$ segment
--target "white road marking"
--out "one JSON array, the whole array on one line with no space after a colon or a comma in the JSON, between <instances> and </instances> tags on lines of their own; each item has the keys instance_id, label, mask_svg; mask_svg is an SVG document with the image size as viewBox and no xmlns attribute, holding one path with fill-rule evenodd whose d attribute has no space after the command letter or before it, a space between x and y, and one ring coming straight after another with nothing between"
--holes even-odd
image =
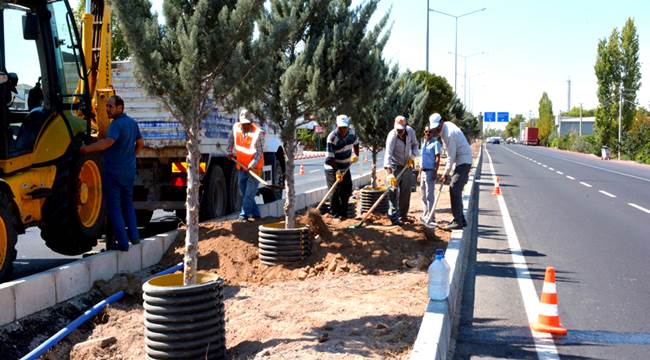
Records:
<instances>
[{"instance_id":1,"label":"white road marking","mask_svg":"<svg viewBox=\"0 0 650 360\"><path fill-rule=\"evenodd\" d=\"M610 193L603 190L599 190L599 192L611 198L616 198L616 195L614 195Z\"/></svg>"},{"instance_id":2,"label":"white road marking","mask_svg":"<svg viewBox=\"0 0 650 360\"><path fill-rule=\"evenodd\" d=\"M554 168L551 167L547 168L551 171L554 171Z\"/></svg>"},{"instance_id":3,"label":"white road marking","mask_svg":"<svg viewBox=\"0 0 650 360\"><path fill-rule=\"evenodd\" d=\"M505 233L506 233L514 267L516 271L520 291L527 315L529 323L533 323L537 321L537 315L536 311L539 305L536 291L527 266L526 261L524 256L504 199L502 195L498 195L497 198L502 216L503 220ZM560 359L556 346L550 334L546 334L534 332L533 337L538 359ZM491 173L494 178L495 172L491 157L486 147L485 149L489 160Z\"/></svg>"},{"instance_id":4,"label":"white road marking","mask_svg":"<svg viewBox=\"0 0 650 360\"><path fill-rule=\"evenodd\" d=\"M320 169L316 169L314 170L310 170L309 173L315 173L321 171Z\"/></svg>"},{"instance_id":5,"label":"white road marking","mask_svg":"<svg viewBox=\"0 0 650 360\"><path fill-rule=\"evenodd\" d=\"M547 168L549 167L545 164L541 165L546 168Z\"/></svg>"},{"instance_id":6,"label":"white road marking","mask_svg":"<svg viewBox=\"0 0 650 360\"><path fill-rule=\"evenodd\" d=\"M627 204L633 207L646 213L650 214L650 210L647 209L643 207L633 203L629 203Z\"/></svg>"},{"instance_id":7,"label":"white road marking","mask_svg":"<svg viewBox=\"0 0 650 360\"><path fill-rule=\"evenodd\" d=\"M563 175L563 172L559 171L556 171L557 174L562 175Z\"/></svg>"},{"instance_id":8,"label":"white road marking","mask_svg":"<svg viewBox=\"0 0 650 360\"><path fill-rule=\"evenodd\" d=\"M580 165L612 173L643 181L650 182L650 179L630 174L613 170L608 169L584 163L577 161L564 158L554 158L556 159L566 161ZM506 150L516 154L518 153L508 148L505 148Z\"/></svg>"},{"instance_id":9,"label":"white road marking","mask_svg":"<svg viewBox=\"0 0 650 360\"><path fill-rule=\"evenodd\" d=\"M590 188L593 186L589 184L581 181L580 184L582 184L582 185Z\"/></svg>"},{"instance_id":10,"label":"white road marking","mask_svg":"<svg viewBox=\"0 0 650 360\"><path fill-rule=\"evenodd\" d=\"M571 180L575 180L575 178L571 176L567 175L566 176L567 178Z\"/></svg>"}]
</instances>

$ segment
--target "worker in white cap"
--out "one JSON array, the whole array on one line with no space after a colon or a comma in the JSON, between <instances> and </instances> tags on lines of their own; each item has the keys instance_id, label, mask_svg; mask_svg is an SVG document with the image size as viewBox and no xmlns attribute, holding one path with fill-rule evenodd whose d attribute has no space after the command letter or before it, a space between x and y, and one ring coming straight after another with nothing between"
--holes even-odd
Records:
<instances>
[{"instance_id":1,"label":"worker in white cap","mask_svg":"<svg viewBox=\"0 0 650 360\"><path fill-rule=\"evenodd\" d=\"M358 138L355 133L350 127L350 118L346 115L338 115L336 119L336 124L337 128L328 134L326 145L325 174L328 188L329 189L339 177L341 181L337 186L330 199L330 213L334 217L344 221L347 217L347 211L349 199L352 194L352 179L350 171L347 171L352 164L357 162L359 153L359 143Z\"/></svg>"},{"instance_id":2,"label":"worker in white cap","mask_svg":"<svg viewBox=\"0 0 650 360\"><path fill-rule=\"evenodd\" d=\"M242 196L242 204L238 220L242 222L252 221L261 217L260 211L255 201L257 190L259 183L255 178L249 175L249 172L253 172L262 177L262 171L264 164L263 150L265 134L261 127L252 122L254 116L248 109L241 109L238 120L233 126L233 130L229 138L228 149L229 159L235 157L244 167L237 164L239 190ZM207 214L209 218L211 214Z\"/></svg>"},{"instance_id":3,"label":"worker in white cap","mask_svg":"<svg viewBox=\"0 0 650 360\"><path fill-rule=\"evenodd\" d=\"M464 228L467 224L463 214L462 192L465 185L468 181L469 172L471 167L472 159L471 148L465 136L458 126L449 121L445 121L438 113L434 113L429 118L429 127L433 132L434 136L440 136L446 149L447 157L444 173L440 180L446 184L453 167L453 174L451 174L450 189L450 197L452 212L454 220L443 228L449 230L460 229Z\"/></svg>"},{"instance_id":4,"label":"worker in white cap","mask_svg":"<svg viewBox=\"0 0 650 360\"><path fill-rule=\"evenodd\" d=\"M384 158L384 168L387 174L386 181L389 186L389 204L388 215L393 225L400 225L405 221L411 222L407 216L410 205L410 195L411 189L416 180L412 170L408 170L403 173L400 179L397 179L395 174L399 174L404 167L408 167L413 168L415 157L418 153L418 143L416 134L414 129L407 125L405 117L400 115L394 119L394 129L390 131L387 137Z\"/></svg>"}]
</instances>

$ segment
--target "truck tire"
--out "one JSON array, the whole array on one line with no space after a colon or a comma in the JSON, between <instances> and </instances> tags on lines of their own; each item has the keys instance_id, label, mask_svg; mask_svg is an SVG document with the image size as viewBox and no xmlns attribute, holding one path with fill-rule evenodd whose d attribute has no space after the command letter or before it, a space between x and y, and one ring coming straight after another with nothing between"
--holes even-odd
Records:
<instances>
[{"instance_id":1,"label":"truck tire","mask_svg":"<svg viewBox=\"0 0 650 360\"><path fill-rule=\"evenodd\" d=\"M104 229L104 208L103 203L101 162L98 154L79 155L73 150L67 155L69 159L57 165L57 173L52 190L52 194L46 199L42 209L41 237L45 240L47 246L55 252L66 255L80 255L92 249Z\"/></svg>"},{"instance_id":2,"label":"truck tire","mask_svg":"<svg viewBox=\"0 0 650 360\"><path fill-rule=\"evenodd\" d=\"M12 202L6 194L0 191L0 281L3 281L7 279L11 276L13 269L13 262L16 257L16 252L15 247L17 239L17 233L15 227L15 218L13 212Z\"/></svg>"},{"instance_id":3,"label":"truck tire","mask_svg":"<svg viewBox=\"0 0 650 360\"><path fill-rule=\"evenodd\" d=\"M271 184L283 186L284 184L284 176L281 164L277 156L273 158L272 175ZM276 201L282 199L283 190L281 189L274 190L267 188L260 191L263 198L264 203L268 203Z\"/></svg>"},{"instance_id":4,"label":"truck tire","mask_svg":"<svg viewBox=\"0 0 650 360\"><path fill-rule=\"evenodd\" d=\"M136 222L138 227L144 227L148 226L152 218L153 212L152 210L141 209L137 209L136 211L135 209L136 217Z\"/></svg>"},{"instance_id":5,"label":"truck tire","mask_svg":"<svg viewBox=\"0 0 650 360\"><path fill-rule=\"evenodd\" d=\"M238 171L235 166L232 166L229 181L228 192L230 195L228 198L228 208L227 206L228 213L238 212L241 210L242 200L242 195L239 190L238 177Z\"/></svg>"},{"instance_id":6,"label":"truck tire","mask_svg":"<svg viewBox=\"0 0 650 360\"><path fill-rule=\"evenodd\" d=\"M217 164L211 166L207 174L207 176L203 181L203 191L201 196L200 211L200 215L199 217L201 221L210 220L219 217L224 216L226 212L227 197L226 192L226 182L223 170Z\"/></svg>"}]
</instances>

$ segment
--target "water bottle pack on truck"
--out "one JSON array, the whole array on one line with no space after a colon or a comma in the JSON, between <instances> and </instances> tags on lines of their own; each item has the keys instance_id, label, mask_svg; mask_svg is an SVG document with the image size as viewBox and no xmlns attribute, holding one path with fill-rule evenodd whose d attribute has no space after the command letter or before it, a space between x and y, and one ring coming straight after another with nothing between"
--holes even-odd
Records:
<instances>
[{"instance_id":1,"label":"water bottle pack on truck","mask_svg":"<svg viewBox=\"0 0 650 360\"><path fill-rule=\"evenodd\" d=\"M127 61L113 62L113 85L117 93L124 99L126 112L137 121L145 142L145 147L137 160L137 178L134 190L134 201L139 223L144 224L150 220L154 209L176 210L178 217L184 219L185 210L186 168L186 159L185 137L181 124L177 122L156 97L148 96L138 83L133 74L133 64ZM227 147L228 139L237 116L215 107L201 125L201 165L202 181L200 202L200 218L209 219L239 210L241 203L235 167L227 158ZM263 178L271 184L282 185L284 180L284 153L280 139L269 127L262 125L266 132L264 148L264 159ZM265 203L281 198L282 191L276 188L260 188L259 192Z\"/></svg>"}]
</instances>

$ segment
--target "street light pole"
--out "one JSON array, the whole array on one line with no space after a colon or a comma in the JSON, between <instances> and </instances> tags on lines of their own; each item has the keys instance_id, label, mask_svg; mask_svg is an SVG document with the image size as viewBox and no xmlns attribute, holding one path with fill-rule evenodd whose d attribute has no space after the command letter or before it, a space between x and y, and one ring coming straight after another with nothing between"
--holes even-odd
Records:
<instances>
[{"instance_id":1,"label":"street light pole","mask_svg":"<svg viewBox=\"0 0 650 360\"><path fill-rule=\"evenodd\" d=\"M427 9L426 13L427 15L426 34L426 60L425 69L428 74L429 68L429 19L429 12L430 14L429 7L429 1L431 0L427 0Z\"/></svg>"},{"instance_id":2,"label":"street light pole","mask_svg":"<svg viewBox=\"0 0 650 360\"><path fill-rule=\"evenodd\" d=\"M621 158L621 129L622 113L623 99L622 94L623 96L623 89L621 85L619 88L619 104L618 125L618 132L617 153L617 157L619 161Z\"/></svg>"},{"instance_id":3,"label":"street light pole","mask_svg":"<svg viewBox=\"0 0 650 360\"><path fill-rule=\"evenodd\" d=\"M455 49L454 72L454 90L457 96L457 75L458 41L458 19L465 16L478 12L486 10L486 8L479 9L472 11L459 15L454 15L433 9L428 7L427 16L427 40L428 38L428 17L429 19L428 13L429 11L438 13L447 16L455 18ZM427 41L427 70L428 68L428 39ZM429 0L428 1L427 6L429 5Z\"/></svg>"},{"instance_id":4,"label":"street light pole","mask_svg":"<svg viewBox=\"0 0 650 360\"><path fill-rule=\"evenodd\" d=\"M468 102L467 99L468 90L467 81L467 59L471 57L484 54L484 52L478 52L471 54L467 55L457 54L456 58L458 55L464 59L464 92L463 101L467 107ZM450 51L449 54L453 54Z\"/></svg>"}]
</instances>

